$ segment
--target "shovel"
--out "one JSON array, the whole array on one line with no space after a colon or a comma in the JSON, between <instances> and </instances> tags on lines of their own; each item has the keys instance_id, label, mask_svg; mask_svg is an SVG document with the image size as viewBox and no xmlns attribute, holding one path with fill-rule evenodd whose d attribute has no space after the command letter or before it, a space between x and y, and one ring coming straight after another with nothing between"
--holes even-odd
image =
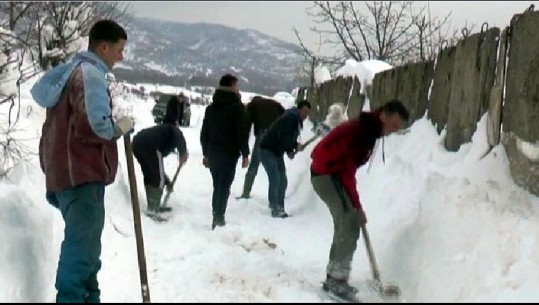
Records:
<instances>
[{"instance_id":1,"label":"shovel","mask_svg":"<svg viewBox=\"0 0 539 305\"><path fill-rule=\"evenodd\" d=\"M323 123L318 123L317 127L313 129L313 130L315 134L303 144L302 144L304 148L306 147L314 141L319 137L323 135L325 135L331 130L330 127ZM289 154L288 155L289 159L293 159L297 153L297 151L295 151Z\"/></svg>"},{"instance_id":2,"label":"shovel","mask_svg":"<svg viewBox=\"0 0 539 305\"><path fill-rule=\"evenodd\" d=\"M179 173L182 166L181 162L178 166L172 181L171 182L171 183L173 187L177 179ZM168 201L170 197L171 192L169 192L168 189L163 202L163 207L166 207Z\"/></svg>"},{"instance_id":3,"label":"shovel","mask_svg":"<svg viewBox=\"0 0 539 305\"><path fill-rule=\"evenodd\" d=\"M380 273L376 261L372 247L370 241L369 234L364 223L361 228L363 233L364 241L370 263L372 273L374 281L374 285L381 295L385 297L395 297L395 298L400 296L400 290L398 286L394 285L383 285L380 278Z\"/></svg>"}]
</instances>

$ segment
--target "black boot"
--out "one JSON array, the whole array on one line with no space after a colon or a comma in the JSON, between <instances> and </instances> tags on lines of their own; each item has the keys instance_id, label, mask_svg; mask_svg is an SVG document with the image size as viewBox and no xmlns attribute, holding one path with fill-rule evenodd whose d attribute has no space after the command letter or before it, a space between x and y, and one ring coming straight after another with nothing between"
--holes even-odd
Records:
<instances>
[{"instance_id":1,"label":"black boot","mask_svg":"<svg viewBox=\"0 0 539 305\"><path fill-rule=\"evenodd\" d=\"M172 207L166 206L161 206L159 207L158 208L158 212L170 212L172 211Z\"/></svg>"},{"instance_id":2,"label":"black boot","mask_svg":"<svg viewBox=\"0 0 539 305\"><path fill-rule=\"evenodd\" d=\"M279 208L272 208L271 211L271 216L274 218L287 218L289 215L283 210L285 209Z\"/></svg>"},{"instance_id":3,"label":"black boot","mask_svg":"<svg viewBox=\"0 0 539 305\"><path fill-rule=\"evenodd\" d=\"M329 275L328 274L326 280L322 285L323 290L345 300L350 300L355 301L357 292L358 292L357 288L353 287L349 285L347 279L338 279L334 278Z\"/></svg>"},{"instance_id":4,"label":"black boot","mask_svg":"<svg viewBox=\"0 0 539 305\"><path fill-rule=\"evenodd\" d=\"M214 230L217 226L222 227L226 225L226 223L224 217L218 217L214 216L213 219L212 226L212 230Z\"/></svg>"},{"instance_id":5,"label":"black boot","mask_svg":"<svg viewBox=\"0 0 539 305\"><path fill-rule=\"evenodd\" d=\"M254 181L254 177L253 177L250 175L246 175L245 178L243 190L242 195L238 198L248 199L250 198L250 194Z\"/></svg>"}]
</instances>

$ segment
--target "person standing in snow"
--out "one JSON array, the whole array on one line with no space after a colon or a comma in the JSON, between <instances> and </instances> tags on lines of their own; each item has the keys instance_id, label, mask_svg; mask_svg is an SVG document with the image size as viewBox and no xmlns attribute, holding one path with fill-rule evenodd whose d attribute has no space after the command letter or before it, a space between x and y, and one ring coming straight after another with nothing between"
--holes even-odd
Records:
<instances>
[{"instance_id":1,"label":"person standing in snow","mask_svg":"<svg viewBox=\"0 0 539 305\"><path fill-rule=\"evenodd\" d=\"M154 216L161 212L169 212L173 208L161 206L161 199L164 187L166 186L168 192L173 192L173 186L171 181L164 171L163 159L177 148L179 167L183 166L188 158L188 153L184 136L179 127L178 116L170 116L176 120L168 119L162 124L147 128L140 131L134 136L132 144L133 153L139 164L143 173L147 202L147 215Z\"/></svg>"},{"instance_id":2,"label":"person standing in snow","mask_svg":"<svg viewBox=\"0 0 539 305\"><path fill-rule=\"evenodd\" d=\"M176 124L176 120L180 126L183 124L185 110L187 103L187 98L182 92L177 96L172 96L167 103L166 111L163 119L163 123Z\"/></svg>"},{"instance_id":3,"label":"person standing in snow","mask_svg":"<svg viewBox=\"0 0 539 305\"><path fill-rule=\"evenodd\" d=\"M112 20L102 20L95 23L90 30L88 50L77 53L71 62L59 65L46 73L31 89L32 96L39 105L47 108L39 145L40 166L46 177L46 198L52 205L60 210L65 223L64 238L61 247L55 285L57 290L56 303L100 303L100 292L97 275L101 267L101 237L104 225L105 213L104 201L105 187L115 180L118 164L117 139L133 130L134 121L126 116L114 121L112 115L112 102L106 76L117 62L123 59L123 52L127 37L125 29Z\"/></svg>"},{"instance_id":4,"label":"person standing in snow","mask_svg":"<svg viewBox=\"0 0 539 305\"><path fill-rule=\"evenodd\" d=\"M410 114L399 100L392 100L373 112L362 112L357 118L344 122L333 129L316 145L311 154L311 182L315 191L328 207L334 222L334 234L329 256L329 262L326 269L327 277L323 285L323 289L343 298L352 298L358 290L348 284L352 258L354 254L359 236L361 226L368 221L361 205L356 186L356 180L355 176L357 169L368 161L376 141L380 137L387 135L402 129Z\"/></svg>"},{"instance_id":5,"label":"person standing in snow","mask_svg":"<svg viewBox=\"0 0 539 305\"><path fill-rule=\"evenodd\" d=\"M297 142L301 130L303 126L303 122L308 116L312 105L307 100L302 100L294 107L287 110L275 121L269 127L260 140L260 159L267 174L269 179L268 198L272 217L277 218L285 218L289 216L285 211L284 206L284 200L287 187L287 179L284 158L285 152L291 158L295 153L304 149L303 145Z\"/></svg>"},{"instance_id":6,"label":"person standing in snow","mask_svg":"<svg viewBox=\"0 0 539 305\"><path fill-rule=\"evenodd\" d=\"M240 198L250 198L250 194L254 180L257 174L260 163L259 152L259 148L261 136L274 121L284 113L285 109L280 103L272 99L264 98L260 96L255 96L250 103L246 105L247 129L249 135L252 126L254 126L254 130L255 142L252 151L250 163L245 176L243 191Z\"/></svg>"},{"instance_id":7,"label":"person standing in snow","mask_svg":"<svg viewBox=\"0 0 539 305\"><path fill-rule=\"evenodd\" d=\"M328 113L324 122L325 126L326 124L330 129L335 127L340 124L347 119L346 115L345 114L345 108L343 104L339 102L340 103L335 103L331 105L328 109Z\"/></svg>"},{"instance_id":8,"label":"person standing in snow","mask_svg":"<svg viewBox=\"0 0 539 305\"><path fill-rule=\"evenodd\" d=\"M206 108L200 135L200 139L203 155L203 165L209 168L212 176L213 183L212 206L213 221L212 230L217 226L225 226L225 214L230 193L230 188L235 176L236 166L239 157L242 156L242 168L248 167L249 157L248 135L246 125L245 108L242 102L237 84L238 79L229 73L221 77L221 78L213 96L213 102Z\"/></svg>"}]
</instances>

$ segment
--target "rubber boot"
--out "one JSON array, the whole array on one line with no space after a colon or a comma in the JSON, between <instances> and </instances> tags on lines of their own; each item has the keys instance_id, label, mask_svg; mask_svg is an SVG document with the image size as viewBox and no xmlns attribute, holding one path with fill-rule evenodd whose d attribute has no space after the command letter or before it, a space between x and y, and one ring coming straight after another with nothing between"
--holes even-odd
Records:
<instances>
[{"instance_id":1,"label":"rubber boot","mask_svg":"<svg viewBox=\"0 0 539 305\"><path fill-rule=\"evenodd\" d=\"M162 193L162 189L148 185L145 185L146 194L147 202L147 209L148 213L153 214L157 214L159 211L159 207L161 199Z\"/></svg>"},{"instance_id":2,"label":"rubber boot","mask_svg":"<svg viewBox=\"0 0 539 305\"><path fill-rule=\"evenodd\" d=\"M239 198L249 199L250 197L250 192L251 192L255 177L250 175L246 175L245 178L243 190L242 194Z\"/></svg>"}]
</instances>

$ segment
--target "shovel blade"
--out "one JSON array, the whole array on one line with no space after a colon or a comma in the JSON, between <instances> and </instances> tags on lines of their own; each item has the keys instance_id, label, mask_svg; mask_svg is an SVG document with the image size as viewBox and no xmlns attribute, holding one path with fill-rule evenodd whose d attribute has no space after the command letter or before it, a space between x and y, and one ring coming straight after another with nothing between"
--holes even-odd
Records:
<instances>
[{"instance_id":1,"label":"shovel blade","mask_svg":"<svg viewBox=\"0 0 539 305\"><path fill-rule=\"evenodd\" d=\"M401 292L399 287L395 285L386 285L388 286L383 286L382 290L381 290L384 296L389 297L399 297Z\"/></svg>"},{"instance_id":2,"label":"shovel blade","mask_svg":"<svg viewBox=\"0 0 539 305\"><path fill-rule=\"evenodd\" d=\"M400 288L396 285L388 284L390 285L384 285L379 281L373 281L372 284L382 297L397 298L399 297L401 293Z\"/></svg>"}]
</instances>

